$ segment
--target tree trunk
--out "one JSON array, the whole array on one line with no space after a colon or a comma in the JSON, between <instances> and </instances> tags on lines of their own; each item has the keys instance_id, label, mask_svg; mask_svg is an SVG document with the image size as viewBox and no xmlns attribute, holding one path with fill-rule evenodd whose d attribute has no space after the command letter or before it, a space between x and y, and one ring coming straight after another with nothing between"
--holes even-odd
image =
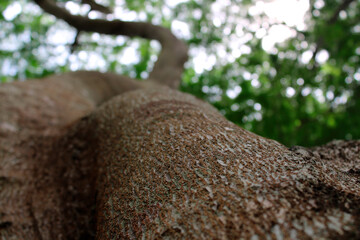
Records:
<instances>
[{"instance_id":1,"label":"tree trunk","mask_svg":"<svg viewBox=\"0 0 360 240\"><path fill-rule=\"evenodd\" d=\"M189 95L151 83L142 83L112 74L105 74L93 72L75 72L39 80L1 85L0 91L0 179L1 183L0 202L0 236L6 239L104 239L156 239L160 238L197 239L331 238L360 238L360 198L359 177L360 145L359 141L346 142L340 141L321 148L309 149L297 147L290 150L275 141L263 138L240 128L224 119L213 107ZM121 92L125 93L108 100ZM102 101L108 101L99 107Z\"/></svg>"},{"instance_id":2,"label":"tree trunk","mask_svg":"<svg viewBox=\"0 0 360 240\"><path fill-rule=\"evenodd\" d=\"M0 90L0 239L215 239L308 239L339 238L360 239L360 141L336 141L324 146L312 149L297 147L289 149L275 141L258 136L239 127L228 121L210 105L191 96L174 90L179 84L186 56L186 46L166 29L147 23L130 23L119 21L91 20L85 17L72 15L49 0L34 0L44 10L67 22L81 31L96 31L109 34L122 34L158 40L163 47L149 79L142 82L110 73L80 71L53 76L40 80L2 84Z\"/></svg>"}]
</instances>

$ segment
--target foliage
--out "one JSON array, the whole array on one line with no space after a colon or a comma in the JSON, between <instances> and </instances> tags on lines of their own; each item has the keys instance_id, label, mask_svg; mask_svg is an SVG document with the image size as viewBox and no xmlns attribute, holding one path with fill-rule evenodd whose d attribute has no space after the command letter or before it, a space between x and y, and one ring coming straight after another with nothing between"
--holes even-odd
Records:
<instances>
[{"instance_id":1,"label":"foliage","mask_svg":"<svg viewBox=\"0 0 360 240\"><path fill-rule=\"evenodd\" d=\"M176 1L147 1L105 1L98 1L112 7L121 19L132 21L149 21L169 27L190 45L190 59L186 66L181 89L208 101L216 107L230 120L253 132L279 141L287 145L299 145L310 146L324 143L335 138L342 139L360 139L360 72L359 55L360 29L359 18L360 1L356 0L340 11L338 15L334 15L344 1L337 0L312 0L308 11L305 16L306 27L289 26L281 20L274 20L264 12L253 13L254 6L259 6L265 2L236 0L228 1L200 0ZM85 33L80 33L78 47L74 42L76 31L53 17L45 14L34 4L25 0L12 1L4 0L0 2L0 18L0 51L1 81L40 77L57 72L81 69L108 70L138 78L146 78L156 58L159 48L157 43L136 39L130 40L120 36L116 37ZM266 38L275 27L287 27L291 36L285 41L281 42L270 48L265 49ZM79 8L80 13L92 17L105 16L91 12L85 6L65 1L57 1L71 10ZM21 12L10 19L3 13L15 4L21 5Z\"/></svg>"}]
</instances>

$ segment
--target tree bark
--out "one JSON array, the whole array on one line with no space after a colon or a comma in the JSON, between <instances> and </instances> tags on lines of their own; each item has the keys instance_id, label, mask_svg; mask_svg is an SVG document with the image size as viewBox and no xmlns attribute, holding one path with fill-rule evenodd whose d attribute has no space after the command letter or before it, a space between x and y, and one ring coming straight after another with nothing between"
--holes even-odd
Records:
<instances>
[{"instance_id":1,"label":"tree bark","mask_svg":"<svg viewBox=\"0 0 360 240\"><path fill-rule=\"evenodd\" d=\"M170 72L173 68L182 69L180 57L167 68L156 70L162 77L154 78L141 82L111 73L89 72L82 71L52 76L45 79L2 84L0 88L0 235L2 239L222 239L280 239L341 238L360 239L360 141L337 141L321 147L310 149L296 147L289 149L275 141L258 136L239 127L228 121L210 105L191 96L172 89L179 83L179 72ZM45 10L59 12L57 5L43 6L50 3L46 0L36 0ZM177 51L167 49L161 59L166 59ZM71 24L74 18L60 11ZM163 66L167 61L157 64Z\"/></svg>"},{"instance_id":2,"label":"tree bark","mask_svg":"<svg viewBox=\"0 0 360 240\"><path fill-rule=\"evenodd\" d=\"M360 197L359 180L360 142L336 142L331 145L315 149L294 148L290 150L275 141L263 138L247 131L227 121L210 105L186 94L164 87L139 83L116 75L91 72L78 72L32 81L2 85L0 93L0 119L1 233L3 238L24 239L68 239L95 238L99 239L142 238L148 239L167 238L210 239L259 238L334 238L338 237L359 238L359 211ZM97 107L115 93L114 81L126 92Z\"/></svg>"}]
</instances>

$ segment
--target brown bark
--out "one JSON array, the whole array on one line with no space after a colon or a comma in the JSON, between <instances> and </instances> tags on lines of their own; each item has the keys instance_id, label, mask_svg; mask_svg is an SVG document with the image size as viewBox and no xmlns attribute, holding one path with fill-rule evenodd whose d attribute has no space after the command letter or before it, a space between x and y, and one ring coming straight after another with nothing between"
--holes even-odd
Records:
<instances>
[{"instance_id":1,"label":"brown bark","mask_svg":"<svg viewBox=\"0 0 360 240\"><path fill-rule=\"evenodd\" d=\"M314 149L295 147L290 150L275 141L266 139L244 130L223 118L213 107L189 95L158 85L156 81L138 82L129 78L109 73L89 72L83 71L52 76L45 79L0 85L0 235L2 239L193 239L280 239L341 238L360 239L360 188L359 183L360 141L339 141Z\"/></svg>"},{"instance_id":2,"label":"brown bark","mask_svg":"<svg viewBox=\"0 0 360 240\"><path fill-rule=\"evenodd\" d=\"M0 203L2 237L18 239L68 239L91 238L103 239L138 238L152 239L161 238L213 239L258 238L316 238L359 237L359 213L360 195L359 180L360 142L335 142L330 145L312 150L301 148L288 149L277 142L250 133L227 121L211 106L188 95L163 87L156 87L129 81L123 86L132 89L96 108L100 103L116 93L113 80L117 79L120 87L123 77L92 72L63 74L49 79L2 85L0 93L0 136L1 184Z\"/></svg>"}]
</instances>

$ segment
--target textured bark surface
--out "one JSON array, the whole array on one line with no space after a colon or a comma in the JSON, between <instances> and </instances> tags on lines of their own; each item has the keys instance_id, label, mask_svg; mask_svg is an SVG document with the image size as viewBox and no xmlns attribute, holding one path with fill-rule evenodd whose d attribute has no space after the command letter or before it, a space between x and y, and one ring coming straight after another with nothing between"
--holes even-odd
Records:
<instances>
[{"instance_id":1,"label":"textured bark surface","mask_svg":"<svg viewBox=\"0 0 360 240\"><path fill-rule=\"evenodd\" d=\"M99 239L125 238L135 239L139 238L152 239L162 238L195 239L262 239L269 238L278 239L289 238L294 239L342 237L359 238L359 216L360 192L358 170L360 158L360 142L354 142L329 145L315 150L308 150L307 154L291 151L277 142L250 133L227 121L211 107L189 96L174 91L142 90L128 93L113 100L98 110L92 117L92 121L98 121L99 148L101 153L98 159L100 172L98 180L97 225L97 235ZM343 151L348 152L347 160L339 154L329 153L329 149L334 152ZM339 170L345 161L347 165L353 165L352 170Z\"/></svg>"},{"instance_id":2,"label":"textured bark surface","mask_svg":"<svg viewBox=\"0 0 360 240\"><path fill-rule=\"evenodd\" d=\"M359 183L360 141L338 141L313 149L295 147L290 150L275 141L263 138L240 128L224 119L213 107L186 94L148 83L142 84L110 74L80 72L61 75L44 80L2 85L0 89L0 214L0 236L6 239L139 239L227 239L250 238L255 239L360 238L360 190ZM114 80L119 80L118 91L125 80L128 91L102 105L99 104L116 94ZM96 82L101 82L98 88L92 88ZM73 82L74 89L69 88L68 82ZM80 95L78 89L84 89Z\"/></svg>"},{"instance_id":3,"label":"textured bark surface","mask_svg":"<svg viewBox=\"0 0 360 240\"><path fill-rule=\"evenodd\" d=\"M0 229L0 235L6 239L16 235L18 239L78 239L82 232L85 226L89 229L88 211L95 198L88 196L93 188L90 171L94 171L94 160L91 133L79 131L80 137L66 138L66 134L79 119L90 113L102 102L121 92L139 88L140 84L126 77L94 72L76 72L50 77L42 81L36 80L19 83L5 84L0 85ZM81 156L90 159L78 162ZM85 196L86 201L78 200Z\"/></svg>"},{"instance_id":4,"label":"textured bark surface","mask_svg":"<svg viewBox=\"0 0 360 240\"><path fill-rule=\"evenodd\" d=\"M147 81L139 82L129 78L109 73L89 72L82 71L52 76L45 79L0 85L0 239L243 239L360 239L360 141L335 141L323 146L311 149L296 147L289 149L275 141L266 139L244 130L228 121L211 106L189 95L169 89L178 86L186 57L186 46L167 30L148 23L130 23L119 21L92 20L79 16L73 16L50 0L34 0L44 10L67 22L81 31L94 31L110 34L122 34L158 40L162 45L162 51Z\"/></svg>"}]
</instances>

